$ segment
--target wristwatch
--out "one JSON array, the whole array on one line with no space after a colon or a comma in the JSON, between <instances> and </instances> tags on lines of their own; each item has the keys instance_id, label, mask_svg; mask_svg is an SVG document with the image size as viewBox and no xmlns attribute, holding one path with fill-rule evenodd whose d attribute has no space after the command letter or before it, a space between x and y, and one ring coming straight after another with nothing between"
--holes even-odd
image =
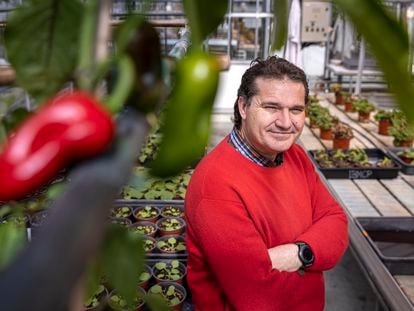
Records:
<instances>
[{"instance_id":1,"label":"wristwatch","mask_svg":"<svg viewBox=\"0 0 414 311\"><path fill-rule=\"evenodd\" d=\"M298 245L299 249L298 254L300 260L304 268L311 267L314 261L314 255L309 245L303 242L297 242L294 244Z\"/></svg>"}]
</instances>

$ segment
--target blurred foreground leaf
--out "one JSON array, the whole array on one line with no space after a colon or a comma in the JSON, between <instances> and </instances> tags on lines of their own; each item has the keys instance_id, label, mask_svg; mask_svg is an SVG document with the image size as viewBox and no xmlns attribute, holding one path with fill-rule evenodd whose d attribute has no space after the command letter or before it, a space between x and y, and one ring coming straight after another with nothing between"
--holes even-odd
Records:
<instances>
[{"instance_id":1,"label":"blurred foreground leaf","mask_svg":"<svg viewBox=\"0 0 414 311\"><path fill-rule=\"evenodd\" d=\"M29 0L21 7L15 10L9 18L5 34L5 41L9 59L16 72L16 79L18 84L39 101L61 89L63 83L69 80L77 63L78 51L78 43L82 14L82 4L77 0Z\"/></svg>"},{"instance_id":2,"label":"blurred foreground leaf","mask_svg":"<svg viewBox=\"0 0 414 311\"><path fill-rule=\"evenodd\" d=\"M406 114L410 121L414 123L414 107L412 104L414 97L414 89L411 74L411 68L409 68L409 41L407 33L403 27L391 14L379 0L335 0L339 7L341 7L349 17L359 33L363 35L383 72L392 92L393 92L400 107Z\"/></svg>"},{"instance_id":3,"label":"blurred foreground leaf","mask_svg":"<svg viewBox=\"0 0 414 311\"><path fill-rule=\"evenodd\" d=\"M273 9L275 16L275 22L273 28L273 39L272 48L270 48L274 51L282 48L286 44L288 27L288 0L273 0Z\"/></svg>"},{"instance_id":4,"label":"blurred foreground leaf","mask_svg":"<svg viewBox=\"0 0 414 311\"><path fill-rule=\"evenodd\" d=\"M1 247L0 256L0 271L4 269L15 257L20 250L21 250L25 243L26 239L26 228L23 226L18 226L11 222L5 223L0 223L0 243Z\"/></svg>"}]
</instances>

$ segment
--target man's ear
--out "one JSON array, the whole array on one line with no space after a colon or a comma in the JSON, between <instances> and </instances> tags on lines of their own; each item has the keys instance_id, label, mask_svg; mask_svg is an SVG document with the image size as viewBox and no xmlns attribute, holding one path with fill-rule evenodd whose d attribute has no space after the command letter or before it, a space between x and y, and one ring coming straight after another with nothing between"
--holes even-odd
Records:
<instances>
[{"instance_id":1,"label":"man's ear","mask_svg":"<svg viewBox=\"0 0 414 311\"><path fill-rule=\"evenodd\" d=\"M238 99L238 107L240 115L243 120L246 119L247 111L247 107L248 107L246 98L242 96L239 96Z\"/></svg>"}]
</instances>

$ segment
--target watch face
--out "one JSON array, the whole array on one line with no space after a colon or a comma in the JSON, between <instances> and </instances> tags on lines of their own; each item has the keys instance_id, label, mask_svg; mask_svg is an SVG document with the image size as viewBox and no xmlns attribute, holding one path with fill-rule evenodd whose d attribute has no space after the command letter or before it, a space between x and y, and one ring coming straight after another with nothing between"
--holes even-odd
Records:
<instances>
[{"instance_id":1,"label":"watch face","mask_svg":"<svg viewBox=\"0 0 414 311\"><path fill-rule=\"evenodd\" d=\"M308 262L312 261L313 259L313 254L310 248L308 247L304 247L303 249L302 256L303 254L303 259Z\"/></svg>"}]
</instances>

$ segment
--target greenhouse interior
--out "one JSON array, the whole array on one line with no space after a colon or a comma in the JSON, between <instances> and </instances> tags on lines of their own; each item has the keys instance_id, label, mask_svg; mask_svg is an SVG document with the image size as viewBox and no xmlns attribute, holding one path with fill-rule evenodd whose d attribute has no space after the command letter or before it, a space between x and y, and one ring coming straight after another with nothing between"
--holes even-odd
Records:
<instances>
[{"instance_id":1,"label":"greenhouse interior","mask_svg":"<svg viewBox=\"0 0 414 311\"><path fill-rule=\"evenodd\" d=\"M357 311L414 310L414 102L414 0L3 0L0 6L0 311L24 310L148 310Z\"/></svg>"}]
</instances>

